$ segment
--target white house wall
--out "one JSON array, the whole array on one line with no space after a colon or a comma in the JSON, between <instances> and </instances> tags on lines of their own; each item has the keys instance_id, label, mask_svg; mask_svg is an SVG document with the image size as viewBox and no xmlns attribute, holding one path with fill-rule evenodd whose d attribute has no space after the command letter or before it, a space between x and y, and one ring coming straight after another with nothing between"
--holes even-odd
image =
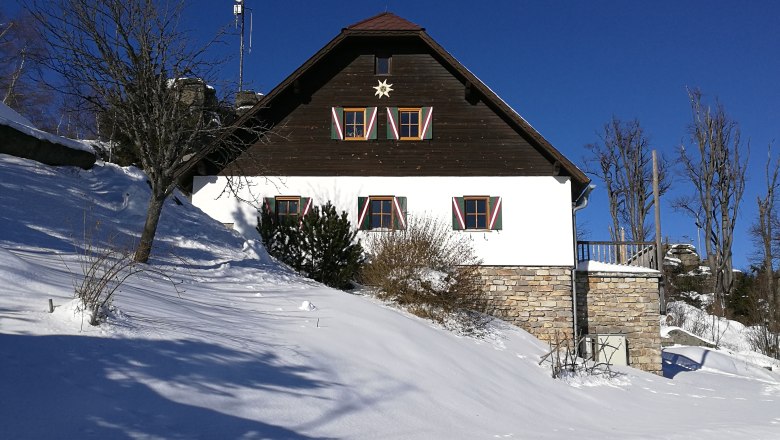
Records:
<instances>
[{"instance_id":1,"label":"white house wall","mask_svg":"<svg viewBox=\"0 0 780 440\"><path fill-rule=\"evenodd\" d=\"M450 226L452 219L452 198L467 195L501 196L503 229L499 231L481 232L460 231L470 237L485 265L556 266L573 266L571 180L567 177L409 177L295 177L279 178L250 177L251 188L244 188L241 193L241 199L262 201L262 197L287 196L312 197L314 205L320 205L331 200L339 211L347 210L351 224L356 225L358 217L358 196L371 196L390 195L407 197L407 211L409 216L422 214L435 216ZM194 178L193 204L220 222L234 224L238 230L256 225L257 210L245 202L237 202L225 189L227 177L206 176ZM360 232L366 234L380 232Z\"/></svg>"}]
</instances>

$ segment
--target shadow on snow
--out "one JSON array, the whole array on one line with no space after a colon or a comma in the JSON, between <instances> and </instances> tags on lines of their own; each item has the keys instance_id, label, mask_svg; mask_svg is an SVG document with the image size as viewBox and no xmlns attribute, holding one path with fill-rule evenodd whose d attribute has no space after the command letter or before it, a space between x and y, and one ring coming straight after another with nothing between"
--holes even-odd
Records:
<instances>
[{"instance_id":1,"label":"shadow on snow","mask_svg":"<svg viewBox=\"0 0 780 440\"><path fill-rule=\"evenodd\" d=\"M282 393L302 396L316 389L339 385L313 379L316 371L310 367L284 364L271 352L241 352L220 346L192 340L169 341L165 340L102 338L68 335L40 336L0 334L0 377L3 383L0 404L0 423L7 438L112 438L116 439L145 437L175 439L208 438L233 439L306 439L313 438L267 421L251 420L206 407L215 400L235 398L227 406L239 400L234 393L243 389L261 389L273 394ZM157 390L164 390L167 396L192 396L194 392L203 397L203 401L187 401L164 396ZM252 413L251 408L242 407L245 413Z\"/></svg>"}]
</instances>

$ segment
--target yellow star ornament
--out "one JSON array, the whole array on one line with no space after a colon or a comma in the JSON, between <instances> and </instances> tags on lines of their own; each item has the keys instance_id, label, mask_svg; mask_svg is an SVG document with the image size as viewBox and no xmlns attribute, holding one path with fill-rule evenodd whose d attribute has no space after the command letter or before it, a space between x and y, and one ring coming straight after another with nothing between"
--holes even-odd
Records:
<instances>
[{"instance_id":1,"label":"yellow star ornament","mask_svg":"<svg viewBox=\"0 0 780 440\"><path fill-rule=\"evenodd\" d=\"M394 84L387 84L386 80L378 81L378 86L372 87L376 90L375 94L380 100L383 96L387 96L389 99L389 92L393 91L392 86Z\"/></svg>"}]
</instances>

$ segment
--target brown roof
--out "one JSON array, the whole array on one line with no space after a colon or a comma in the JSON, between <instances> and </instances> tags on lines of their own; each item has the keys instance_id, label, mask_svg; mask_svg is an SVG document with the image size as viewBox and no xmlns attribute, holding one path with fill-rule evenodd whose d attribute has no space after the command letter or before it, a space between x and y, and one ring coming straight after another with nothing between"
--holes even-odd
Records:
<instances>
[{"instance_id":1,"label":"brown roof","mask_svg":"<svg viewBox=\"0 0 780 440\"><path fill-rule=\"evenodd\" d=\"M425 29L418 25L389 12L384 12L375 16L362 20L347 27L346 29L355 30L412 30L417 31Z\"/></svg>"},{"instance_id":2,"label":"brown roof","mask_svg":"<svg viewBox=\"0 0 780 440\"><path fill-rule=\"evenodd\" d=\"M412 35L418 37L424 42L447 63L455 69L469 83L479 91L486 100L506 115L522 130L527 133L539 143L541 147L557 160L573 179L572 192L575 199L591 180L576 165L563 155L513 109L426 33L425 29L391 13L385 12L354 24L346 28L282 82L267 94L249 111L244 114L234 125L240 126L262 108L269 107L271 103L281 91L292 85L296 79L322 59L335 47L350 37L385 35L389 30L392 35ZM205 149L196 155L195 159L200 160L208 154L209 150Z\"/></svg>"}]
</instances>

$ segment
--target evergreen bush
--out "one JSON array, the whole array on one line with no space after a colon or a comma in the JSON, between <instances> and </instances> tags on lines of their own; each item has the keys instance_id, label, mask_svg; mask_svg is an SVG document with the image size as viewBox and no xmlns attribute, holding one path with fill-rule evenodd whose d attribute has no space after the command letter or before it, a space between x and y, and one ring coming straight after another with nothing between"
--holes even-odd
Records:
<instances>
[{"instance_id":1,"label":"evergreen bush","mask_svg":"<svg viewBox=\"0 0 780 440\"><path fill-rule=\"evenodd\" d=\"M357 231L352 228L345 212L338 214L334 206L329 202L321 207L313 207L308 214L301 219L294 218L290 221L279 221L275 214L266 209L262 209L257 228L269 253L305 276L332 287L343 289L349 287L362 266L363 258L363 249L359 240L356 240Z\"/></svg>"}]
</instances>

